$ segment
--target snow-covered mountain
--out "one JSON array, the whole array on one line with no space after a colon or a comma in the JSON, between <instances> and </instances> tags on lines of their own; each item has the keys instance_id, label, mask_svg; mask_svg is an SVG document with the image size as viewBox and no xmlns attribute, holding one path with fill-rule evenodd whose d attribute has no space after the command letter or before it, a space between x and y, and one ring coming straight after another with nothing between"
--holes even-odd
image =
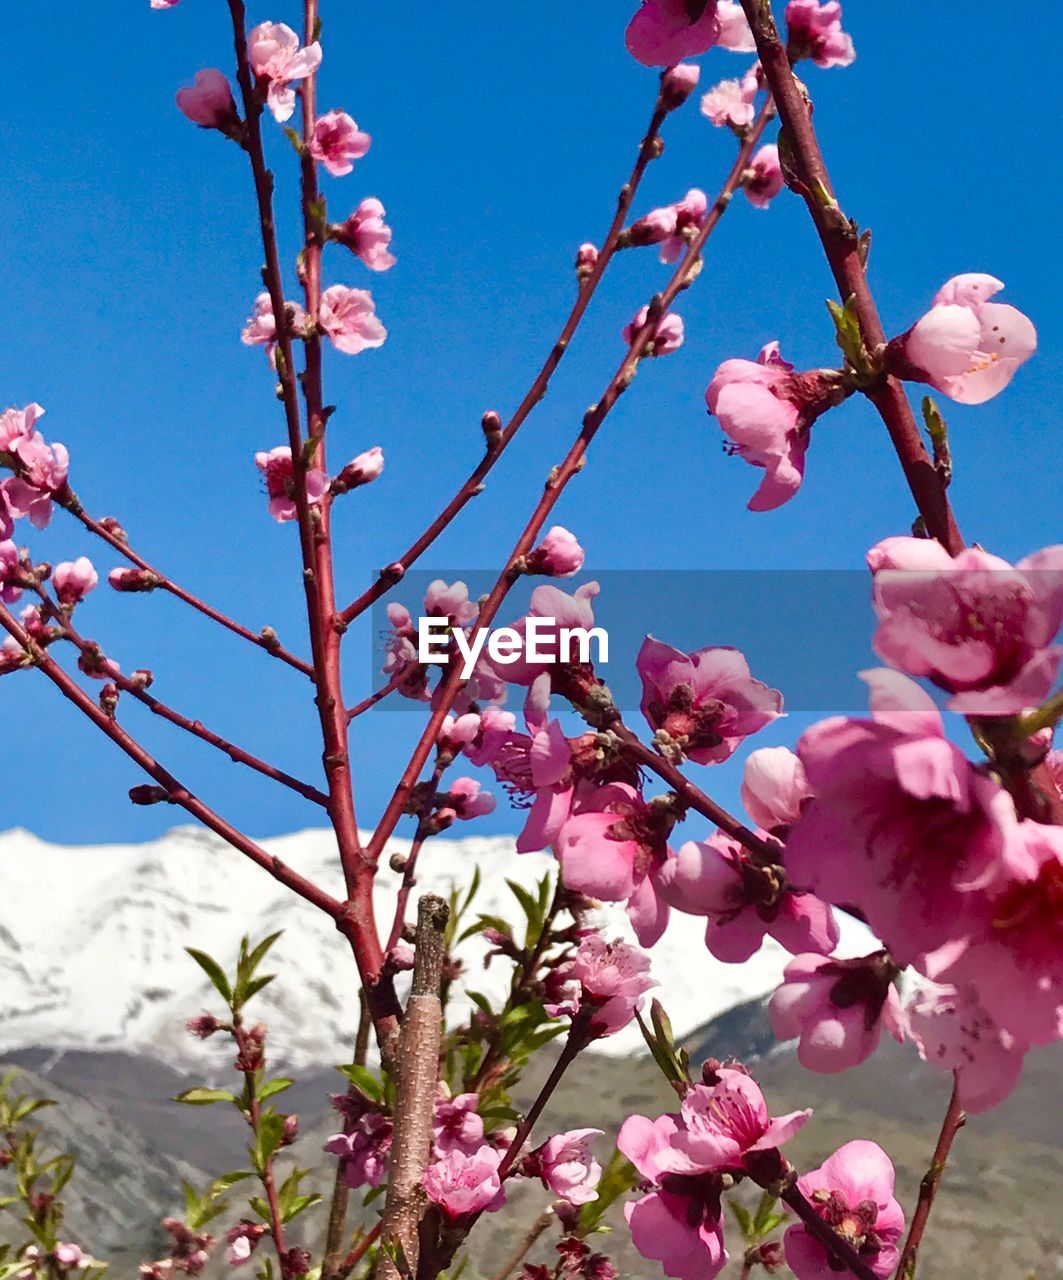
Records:
<instances>
[{"instance_id":1,"label":"snow-covered mountain","mask_svg":"<svg viewBox=\"0 0 1063 1280\"><path fill-rule=\"evenodd\" d=\"M257 998L258 1016L270 1025L272 1053L296 1067L342 1060L357 1021L356 984L349 948L327 919L217 838L198 828L178 827L157 841L140 845L70 847L48 844L22 829L0 833L0 1053L28 1045L119 1050L156 1055L176 1066L203 1064L203 1045L193 1044L183 1029L186 1018L212 1005L213 992L183 948L197 946L230 966L243 934L257 938L283 928L270 967L282 975ZM703 945L704 921L674 914L668 932L653 951L654 975L677 1032L685 1033L741 1002L769 991L778 981L787 956L771 942L745 966L726 966L714 960ZM419 890L442 892L469 884L477 866L483 881L472 910L509 915L512 901L506 878L530 885L550 868L548 855L518 855L506 837L434 841L424 850L419 873ZM310 830L262 842L267 850L340 895L338 864L331 832ZM483 947L473 938L462 947L467 983L493 997L502 994L508 966L482 967ZM397 876L386 870L380 875L377 906L387 922ZM641 1047L638 1031L630 1028L601 1046L619 1054ZM602 916L617 935L630 936L622 909L606 908Z\"/></svg>"}]
</instances>

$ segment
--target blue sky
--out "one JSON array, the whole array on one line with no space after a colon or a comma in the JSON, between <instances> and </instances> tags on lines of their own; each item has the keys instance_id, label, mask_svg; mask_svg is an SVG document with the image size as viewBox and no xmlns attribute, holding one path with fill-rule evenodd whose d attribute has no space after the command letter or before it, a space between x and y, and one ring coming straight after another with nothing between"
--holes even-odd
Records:
<instances>
[{"instance_id":1,"label":"blue sky","mask_svg":"<svg viewBox=\"0 0 1063 1280\"><path fill-rule=\"evenodd\" d=\"M231 67L224 4L199 0L151 13L145 0L116 0L91 14L64 0L46 31L30 5L5 15L8 47L33 50L32 69L9 86L0 138L8 196L0 208L4 403L42 402L48 434L71 447L73 484L91 512L119 515L140 552L249 626L274 625L293 648L304 648L295 531L268 520L252 454L281 442L281 420L261 353L241 347L238 333L257 289L261 255L244 155L235 147L186 123L172 97L200 66ZM394 558L466 474L479 449L481 412L514 407L568 311L575 246L601 237L651 107L656 80L625 55L622 30L633 5L614 0L356 6L326 0L321 106L347 108L374 140L349 178L324 180L333 212L342 217L367 194L385 201L399 266L373 279L338 249L327 263L328 280L372 287L391 336L382 351L327 360L333 458L342 461L374 443L386 449L386 477L336 511L341 594L355 596L377 566ZM1058 539L1056 384L1060 330L1055 273L1058 161L1036 132L1055 107L1031 25L1000 21L997 4L904 6L852 1L845 11L860 57L847 71L807 71L824 148L845 209L873 231L872 280L889 332L907 328L950 274L990 270L1040 327L1041 351L1000 398L979 409L948 407L956 469L953 496L966 536L1012 558ZM745 512L756 473L724 455L702 398L715 364L777 338L800 366L831 362L830 279L801 204L786 192L763 214L738 199L711 242L705 273L681 304L688 336L680 353L643 367L556 514L586 545L589 569L854 568L878 538L908 529L913 510L883 429L867 405L852 401L817 426L803 493L774 515ZM307 683L164 597L121 597L100 590L79 617L125 668L152 667L158 696L292 771L314 777L319 750ZM24 825L51 839L84 842L146 838L180 819L173 809L133 810L124 796L137 772L33 674L0 683L0 708L9 744L3 826ZM477 500L422 564L431 570L498 568L543 484L623 353L618 331L666 276L650 250L621 258L547 398ZM314 809L130 708L128 722L174 771L226 815L260 837L318 822ZM721 183L735 145L689 106L668 124L666 155L651 168L639 210ZM382 715L360 724L354 740L360 819L371 824L419 728L415 716ZM717 611L699 628L698 597L685 597L658 621L657 634L684 646L733 641ZM269 130L287 262L296 250L294 158L278 130ZM33 547L53 561L87 552L103 571L115 561L63 517ZM353 631L347 680L351 702L370 690L371 625ZM748 60L718 50L703 59L703 86L744 69ZM252 20L298 20L293 0L251 1ZM797 715L764 734L764 742L789 741L808 717ZM698 781L731 799L735 769ZM512 830L515 817L503 807L481 830Z\"/></svg>"}]
</instances>

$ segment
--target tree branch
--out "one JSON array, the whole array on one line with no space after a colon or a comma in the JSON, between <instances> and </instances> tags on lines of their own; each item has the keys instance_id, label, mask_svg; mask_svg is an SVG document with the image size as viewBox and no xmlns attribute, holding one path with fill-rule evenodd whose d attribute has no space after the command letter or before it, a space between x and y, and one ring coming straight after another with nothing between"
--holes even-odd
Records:
<instances>
[{"instance_id":1,"label":"tree branch","mask_svg":"<svg viewBox=\"0 0 1063 1280\"><path fill-rule=\"evenodd\" d=\"M897 1280L914 1280L918 1251L951 1150L954 1139L966 1122L966 1118L959 1101L959 1085L956 1079L939 1135L929 1170L922 1180L917 1204L895 1274Z\"/></svg>"}]
</instances>

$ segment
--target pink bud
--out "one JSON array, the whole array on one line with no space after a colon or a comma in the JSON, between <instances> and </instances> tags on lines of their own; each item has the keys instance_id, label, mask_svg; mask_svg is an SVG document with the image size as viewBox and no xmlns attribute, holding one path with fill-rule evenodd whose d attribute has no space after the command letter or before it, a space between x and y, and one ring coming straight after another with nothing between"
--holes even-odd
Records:
<instances>
[{"instance_id":1,"label":"pink bud","mask_svg":"<svg viewBox=\"0 0 1063 1280\"><path fill-rule=\"evenodd\" d=\"M578 250L576 260L576 273L579 280L584 280L592 274L598 264L599 252L596 246L589 242L581 245Z\"/></svg>"},{"instance_id":2,"label":"pink bud","mask_svg":"<svg viewBox=\"0 0 1063 1280\"><path fill-rule=\"evenodd\" d=\"M65 605L75 605L98 585L98 576L90 561L85 557L80 557L77 561L60 563L53 572L52 581L59 603Z\"/></svg>"},{"instance_id":3,"label":"pink bud","mask_svg":"<svg viewBox=\"0 0 1063 1280\"><path fill-rule=\"evenodd\" d=\"M674 352L682 345L684 338L684 326L682 318L677 313L667 312L656 321L652 335L644 340L643 349L640 354L649 357L657 357ZM631 346L649 319L649 308L644 306L623 331L623 339Z\"/></svg>"},{"instance_id":4,"label":"pink bud","mask_svg":"<svg viewBox=\"0 0 1063 1280\"><path fill-rule=\"evenodd\" d=\"M334 495L342 494L373 481L379 477L384 467L384 457L382 449L377 445L362 453L345 466L332 482L331 490Z\"/></svg>"},{"instance_id":5,"label":"pink bud","mask_svg":"<svg viewBox=\"0 0 1063 1280\"><path fill-rule=\"evenodd\" d=\"M530 553L527 559L528 571L546 576L568 577L578 572L583 567L585 552L573 534L560 526L554 526L547 533L538 547Z\"/></svg>"},{"instance_id":6,"label":"pink bud","mask_svg":"<svg viewBox=\"0 0 1063 1280\"><path fill-rule=\"evenodd\" d=\"M677 109L684 103L697 86L700 75L700 68L697 64L687 63L680 63L665 72L662 78L661 89L661 104L669 111Z\"/></svg>"},{"instance_id":7,"label":"pink bud","mask_svg":"<svg viewBox=\"0 0 1063 1280\"><path fill-rule=\"evenodd\" d=\"M123 593L131 593L152 592L162 584L157 575L147 570L132 568L116 568L108 574L109 585L116 591Z\"/></svg>"},{"instance_id":8,"label":"pink bud","mask_svg":"<svg viewBox=\"0 0 1063 1280\"><path fill-rule=\"evenodd\" d=\"M240 123L229 82L222 72L214 68L207 68L196 73L193 86L180 89L176 96L177 106L188 119L202 128L217 129L231 136Z\"/></svg>"}]
</instances>

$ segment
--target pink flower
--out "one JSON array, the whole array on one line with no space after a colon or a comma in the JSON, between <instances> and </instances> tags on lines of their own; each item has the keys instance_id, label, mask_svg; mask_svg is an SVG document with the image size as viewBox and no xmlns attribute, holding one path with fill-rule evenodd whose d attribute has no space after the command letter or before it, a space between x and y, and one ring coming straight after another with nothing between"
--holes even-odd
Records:
<instances>
[{"instance_id":1,"label":"pink flower","mask_svg":"<svg viewBox=\"0 0 1063 1280\"><path fill-rule=\"evenodd\" d=\"M720 364L706 392L707 405L733 443L726 447L749 463L767 473L747 507L755 512L775 509L794 496L802 483L811 424L828 408L844 399L847 393L839 388L837 374L826 369L794 374L792 365L780 359L777 341L764 346L755 362L738 358Z\"/></svg>"},{"instance_id":2,"label":"pink flower","mask_svg":"<svg viewBox=\"0 0 1063 1280\"><path fill-rule=\"evenodd\" d=\"M522 646L516 661L498 665L497 674L508 683L529 686L546 673L553 680L562 680L565 669L573 665L562 660L577 656L573 645L569 654L561 653L560 634L565 628L591 630L594 626L593 602L601 589L597 581L583 584L570 594L551 584L541 584L532 592L527 615L514 622L511 627L525 642L529 617L545 621L538 635L538 647L544 654L557 653L558 663L529 662L524 656L526 642Z\"/></svg>"},{"instance_id":3,"label":"pink flower","mask_svg":"<svg viewBox=\"0 0 1063 1280\"><path fill-rule=\"evenodd\" d=\"M672 353L682 345L684 338L684 326L682 318L677 313L667 312L656 320L652 333L642 339L640 356L656 357ZM624 329L622 335L625 342L631 346L647 323L649 316L649 306L644 306Z\"/></svg>"},{"instance_id":4,"label":"pink flower","mask_svg":"<svg viewBox=\"0 0 1063 1280\"><path fill-rule=\"evenodd\" d=\"M28 439L33 435L36 423L46 412L43 407L36 403L32 403L23 409L9 408L0 415L0 453L12 453L19 442Z\"/></svg>"},{"instance_id":5,"label":"pink flower","mask_svg":"<svg viewBox=\"0 0 1063 1280\"><path fill-rule=\"evenodd\" d=\"M723 1186L720 1175L729 1171L741 1172L747 1156L775 1149L803 1127L811 1113L805 1110L772 1120L758 1085L740 1069L721 1068L713 1085L697 1085L686 1094L679 1113L660 1116L655 1122L637 1114L625 1120L616 1143L651 1188L650 1193L625 1209L635 1248L645 1257L662 1262L666 1275L684 1279L716 1276L728 1260L723 1248L720 1196Z\"/></svg>"},{"instance_id":6,"label":"pink flower","mask_svg":"<svg viewBox=\"0 0 1063 1280\"><path fill-rule=\"evenodd\" d=\"M53 1251L53 1255L57 1263L63 1267L80 1267L86 1264L89 1260L80 1247L72 1243L58 1243Z\"/></svg>"},{"instance_id":7,"label":"pink flower","mask_svg":"<svg viewBox=\"0 0 1063 1280\"><path fill-rule=\"evenodd\" d=\"M700 66L692 63L680 63L666 70L662 78L661 87L661 100L667 110L674 110L683 105L697 86L700 76Z\"/></svg>"},{"instance_id":8,"label":"pink flower","mask_svg":"<svg viewBox=\"0 0 1063 1280\"><path fill-rule=\"evenodd\" d=\"M843 1145L817 1169L799 1178L798 1187L820 1216L851 1243L874 1274L884 1280L891 1275L899 1256L897 1244L904 1227L903 1211L894 1196L894 1169L887 1155L873 1142L857 1140ZM803 1225L790 1226L784 1238L786 1260L798 1280L835 1280L837 1274L826 1246L809 1234Z\"/></svg>"},{"instance_id":9,"label":"pink flower","mask_svg":"<svg viewBox=\"0 0 1063 1280\"><path fill-rule=\"evenodd\" d=\"M719 0L717 7L717 16L719 27L718 45L722 48L741 53L755 52L756 44L741 4L734 0Z\"/></svg>"},{"instance_id":10,"label":"pink flower","mask_svg":"<svg viewBox=\"0 0 1063 1280\"><path fill-rule=\"evenodd\" d=\"M589 1140L600 1135L604 1132L591 1127L567 1132L554 1136L532 1153L521 1170L529 1176L539 1177L546 1188L572 1205L580 1205L597 1200L597 1189L603 1170L590 1151Z\"/></svg>"},{"instance_id":11,"label":"pink flower","mask_svg":"<svg viewBox=\"0 0 1063 1280\"><path fill-rule=\"evenodd\" d=\"M781 831L787 830L799 817L804 803L811 798L812 793L799 758L786 747L757 749L746 758L741 793L742 802L747 812L758 827L781 836Z\"/></svg>"},{"instance_id":12,"label":"pink flower","mask_svg":"<svg viewBox=\"0 0 1063 1280\"><path fill-rule=\"evenodd\" d=\"M425 593L423 605L425 615L430 617L447 618L455 628L464 626L474 620L478 611L476 604L469 599L468 586L459 580L449 585L439 578L430 583Z\"/></svg>"},{"instance_id":13,"label":"pink flower","mask_svg":"<svg viewBox=\"0 0 1063 1280\"><path fill-rule=\"evenodd\" d=\"M263 345L271 365L275 365L275 350L278 339L277 328L269 293L264 291L256 296L251 315L248 319L241 334L241 340L246 345ZM296 302L289 301L285 304L288 332L293 336L301 334L305 329L306 317L302 307Z\"/></svg>"},{"instance_id":14,"label":"pink flower","mask_svg":"<svg viewBox=\"0 0 1063 1280\"><path fill-rule=\"evenodd\" d=\"M268 452L258 452L255 456L255 464L265 477L269 500L268 509L271 516L280 523L297 519L297 509L295 498L295 473L290 447L280 446ZM320 503L328 492L329 478L324 472L315 468L306 470L306 492L308 504L313 505Z\"/></svg>"},{"instance_id":15,"label":"pink flower","mask_svg":"<svg viewBox=\"0 0 1063 1280\"><path fill-rule=\"evenodd\" d=\"M674 231L661 242L660 257L661 262L669 263L677 261L685 252L690 241L701 227L708 211L708 199L704 192L696 188L688 191L684 199L671 207L675 216Z\"/></svg>"},{"instance_id":16,"label":"pink flower","mask_svg":"<svg viewBox=\"0 0 1063 1280\"><path fill-rule=\"evenodd\" d=\"M754 102L758 88L757 78L755 72L741 79L727 79L718 83L701 98L701 112L715 127L745 128L752 124L755 114Z\"/></svg>"},{"instance_id":17,"label":"pink flower","mask_svg":"<svg viewBox=\"0 0 1063 1280\"><path fill-rule=\"evenodd\" d=\"M342 469L332 482L331 489L333 494L341 494L374 481L381 475L384 468L384 457L382 449L378 446L374 447L358 455Z\"/></svg>"},{"instance_id":18,"label":"pink flower","mask_svg":"<svg viewBox=\"0 0 1063 1280\"><path fill-rule=\"evenodd\" d=\"M954 695L949 707L964 714L1005 715L1018 714L1040 703L1053 687L1063 653L1063 648L1052 643L1063 623L1063 545L1050 547L1021 560L1016 566L974 547L953 557L935 541L893 536L876 545L867 555L874 576L874 597L879 623L874 640L875 651L890 664L913 676L927 677Z\"/></svg>"},{"instance_id":19,"label":"pink flower","mask_svg":"<svg viewBox=\"0 0 1063 1280\"><path fill-rule=\"evenodd\" d=\"M651 637L645 639L636 660L643 691L641 711L655 732L655 739L700 764L716 763L728 759L743 739L778 718L782 711L782 695L751 676L746 658L736 648L711 646L687 654Z\"/></svg>"},{"instance_id":20,"label":"pink flower","mask_svg":"<svg viewBox=\"0 0 1063 1280\"><path fill-rule=\"evenodd\" d=\"M758 950L768 935L793 954L812 952L828 955L839 942L838 925L829 906L811 893L796 893L787 887L779 867L759 865L742 845L719 831L704 842L687 842L659 873L660 890L666 901L679 912L707 917L706 944L711 953L725 963L742 963Z\"/></svg>"},{"instance_id":21,"label":"pink flower","mask_svg":"<svg viewBox=\"0 0 1063 1280\"><path fill-rule=\"evenodd\" d=\"M667 844L668 825L662 825L653 806L647 806L634 787L616 781L596 788L562 824L555 841L565 887L604 901L625 901L639 944L649 947L659 941L667 924L669 908L659 889L658 877L670 854Z\"/></svg>"},{"instance_id":22,"label":"pink flower","mask_svg":"<svg viewBox=\"0 0 1063 1280\"><path fill-rule=\"evenodd\" d=\"M1015 838L1017 823L1011 798L990 778L973 768L961 751L946 739L940 713L927 693L898 673L880 669L863 674L870 687L871 720L832 718L811 727L800 739L797 750L814 794L786 839L786 869L792 880L833 902L856 904L899 964L917 963L923 955L965 934L976 890L1000 877L1004 850Z\"/></svg>"},{"instance_id":23,"label":"pink flower","mask_svg":"<svg viewBox=\"0 0 1063 1280\"><path fill-rule=\"evenodd\" d=\"M70 456L62 443L48 445L39 431L33 430L30 424L43 410L34 404L24 411L9 411L0 434L7 437L6 451L18 463L19 473L0 483L0 508L16 518L28 518L35 528L42 529L50 522L53 496L66 488ZM0 525L8 522L0 515ZM19 430L19 417L23 424Z\"/></svg>"},{"instance_id":24,"label":"pink flower","mask_svg":"<svg viewBox=\"0 0 1063 1280\"><path fill-rule=\"evenodd\" d=\"M575 956L553 975L561 998L546 1005L547 1012L553 1017L569 1014L572 1018L585 1011L589 1014L591 1033L598 1038L614 1034L630 1023L641 1005L643 994L657 984L648 975L651 960L642 950L619 941L607 943L600 933L592 930L582 938Z\"/></svg>"},{"instance_id":25,"label":"pink flower","mask_svg":"<svg viewBox=\"0 0 1063 1280\"><path fill-rule=\"evenodd\" d=\"M485 1145L470 1154L455 1149L429 1165L424 1176L424 1188L429 1200L440 1206L448 1218L453 1220L481 1212L493 1212L502 1207L506 1199L497 1170L503 1154L495 1149Z\"/></svg>"},{"instance_id":26,"label":"pink flower","mask_svg":"<svg viewBox=\"0 0 1063 1280\"><path fill-rule=\"evenodd\" d=\"M307 145L310 155L323 165L332 176L344 176L353 170L353 160L363 157L371 145L370 135L359 130L357 125L350 115L340 110L332 110L317 118Z\"/></svg>"},{"instance_id":27,"label":"pink flower","mask_svg":"<svg viewBox=\"0 0 1063 1280\"><path fill-rule=\"evenodd\" d=\"M834 0L822 3L817 0L790 0L785 12L788 34L788 51L792 62L809 57L818 67L825 68L850 65L856 57L852 39L841 27L842 5Z\"/></svg>"},{"instance_id":28,"label":"pink flower","mask_svg":"<svg viewBox=\"0 0 1063 1280\"><path fill-rule=\"evenodd\" d=\"M275 119L280 122L288 120L294 112L295 93L290 84L314 74L320 65L322 56L320 44L316 41L304 48L300 47L298 35L283 23L266 22L255 27L248 35L248 51L252 69L259 80L268 82L267 102Z\"/></svg>"},{"instance_id":29,"label":"pink flower","mask_svg":"<svg viewBox=\"0 0 1063 1280\"><path fill-rule=\"evenodd\" d=\"M545 535L541 543L527 557L527 571L547 576L570 577L583 567L585 553L575 536L561 526L553 526Z\"/></svg>"},{"instance_id":30,"label":"pink flower","mask_svg":"<svg viewBox=\"0 0 1063 1280\"><path fill-rule=\"evenodd\" d=\"M392 1140L392 1122L378 1111L363 1109L348 1120L348 1132L336 1134L329 1138L323 1147L325 1151L339 1157L343 1163L344 1179L348 1187L355 1189L380 1186L386 1180L388 1165L388 1154Z\"/></svg>"},{"instance_id":31,"label":"pink flower","mask_svg":"<svg viewBox=\"0 0 1063 1280\"><path fill-rule=\"evenodd\" d=\"M780 1041L799 1039L798 1059L806 1069L829 1074L840 1072L866 1061L876 1049L884 1026L899 1043L904 1040L904 1020L893 979L896 972L884 951L858 960L838 960L812 954L798 956L785 968L783 984L775 991L769 1006L772 1028Z\"/></svg>"},{"instance_id":32,"label":"pink flower","mask_svg":"<svg viewBox=\"0 0 1063 1280\"><path fill-rule=\"evenodd\" d=\"M630 22L626 32L626 48L639 62L649 66L670 66L707 51L717 40L719 29L716 13L717 0L644 0Z\"/></svg>"},{"instance_id":33,"label":"pink flower","mask_svg":"<svg viewBox=\"0 0 1063 1280\"><path fill-rule=\"evenodd\" d=\"M370 270L385 271L394 265L396 260L389 250L393 230L384 222L385 209L380 200L371 197L362 200L356 209L345 222L332 227L333 238L348 247Z\"/></svg>"},{"instance_id":34,"label":"pink flower","mask_svg":"<svg viewBox=\"0 0 1063 1280\"><path fill-rule=\"evenodd\" d=\"M772 144L761 147L753 157L748 171L749 175L743 183L742 188L750 203L757 208L767 208L770 202L783 188L785 184L781 168L777 145Z\"/></svg>"},{"instance_id":35,"label":"pink flower","mask_svg":"<svg viewBox=\"0 0 1063 1280\"><path fill-rule=\"evenodd\" d=\"M452 1098L442 1091L435 1104L433 1126L433 1141L436 1158L441 1158L452 1151L460 1151L469 1155L474 1154L484 1143L484 1122L477 1110L480 1095L473 1093L465 1093Z\"/></svg>"},{"instance_id":36,"label":"pink flower","mask_svg":"<svg viewBox=\"0 0 1063 1280\"><path fill-rule=\"evenodd\" d=\"M179 0L150 0L150 7L153 9L166 9L176 6Z\"/></svg>"},{"instance_id":37,"label":"pink flower","mask_svg":"<svg viewBox=\"0 0 1063 1280\"><path fill-rule=\"evenodd\" d=\"M889 345L887 361L899 359L894 366L899 376L927 382L949 397L963 404L981 404L1005 390L1019 367L1037 350L1037 331L1029 318L1012 306L987 300L1004 288L1003 282L987 274L969 273L950 278L935 297L930 310L908 332Z\"/></svg>"},{"instance_id":38,"label":"pink flower","mask_svg":"<svg viewBox=\"0 0 1063 1280\"><path fill-rule=\"evenodd\" d=\"M387 331L376 315L372 296L368 291L335 284L323 291L319 313L319 326L329 337L338 350L347 354L356 355L367 349L380 347L386 339Z\"/></svg>"},{"instance_id":39,"label":"pink flower","mask_svg":"<svg viewBox=\"0 0 1063 1280\"><path fill-rule=\"evenodd\" d=\"M226 1238L230 1249L229 1262L231 1266L239 1266L249 1260L259 1241L267 1232L268 1228L265 1224L242 1220L229 1230Z\"/></svg>"},{"instance_id":40,"label":"pink flower","mask_svg":"<svg viewBox=\"0 0 1063 1280\"><path fill-rule=\"evenodd\" d=\"M455 819L470 820L492 813L496 806L496 797L490 793L482 790L479 781L466 777L455 779L441 799L441 806L437 813L437 820L449 823Z\"/></svg>"},{"instance_id":41,"label":"pink flower","mask_svg":"<svg viewBox=\"0 0 1063 1280\"><path fill-rule=\"evenodd\" d=\"M55 567L52 576L52 581L58 601L62 605L74 605L78 603L98 585L98 575L88 558L82 556L73 562L62 562Z\"/></svg>"},{"instance_id":42,"label":"pink flower","mask_svg":"<svg viewBox=\"0 0 1063 1280\"><path fill-rule=\"evenodd\" d=\"M213 128L231 134L239 124L239 119L228 79L221 71L214 68L207 68L196 72L193 86L182 88L176 95L177 106L188 119L202 128Z\"/></svg>"},{"instance_id":43,"label":"pink flower","mask_svg":"<svg viewBox=\"0 0 1063 1280\"><path fill-rule=\"evenodd\" d=\"M980 1004L976 993L970 988L962 989L923 981L905 1009L910 1033L923 1059L931 1065L957 1075L960 1102L966 1113L981 1113L994 1107L1010 1094L1019 1081L1027 1046L999 1027Z\"/></svg>"},{"instance_id":44,"label":"pink flower","mask_svg":"<svg viewBox=\"0 0 1063 1280\"><path fill-rule=\"evenodd\" d=\"M926 960L925 971L931 979L974 990L982 1007L996 1026L1024 1044L1045 1044L1063 1036L1063 828L1026 821L1019 824L1003 854L1004 873L983 892L968 895L972 902L962 940L950 939Z\"/></svg>"}]
</instances>

